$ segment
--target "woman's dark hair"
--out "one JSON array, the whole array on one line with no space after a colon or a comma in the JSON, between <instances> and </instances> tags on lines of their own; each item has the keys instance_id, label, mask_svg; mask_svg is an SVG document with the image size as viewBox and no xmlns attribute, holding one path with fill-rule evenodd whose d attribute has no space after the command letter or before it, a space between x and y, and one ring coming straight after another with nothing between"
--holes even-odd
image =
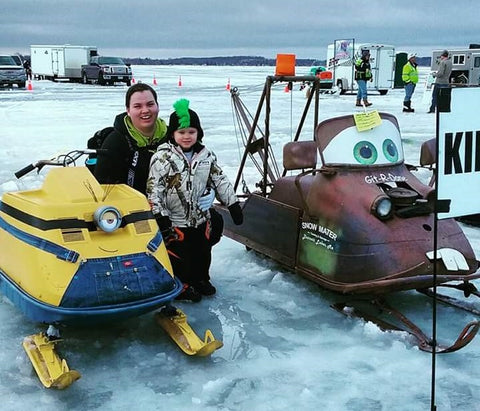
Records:
<instances>
[{"instance_id":1,"label":"woman's dark hair","mask_svg":"<svg viewBox=\"0 0 480 411\"><path fill-rule=\"evenodd\" d=\"M127 90L127 91L125 99L125 105L128 109L130 103L131 97L135 92L146 91L150 91L152 94L156 103L158 104L156 91L150 86L148 84L142 83L137 83L133 85Z\"/></svg>"}]
</instances>

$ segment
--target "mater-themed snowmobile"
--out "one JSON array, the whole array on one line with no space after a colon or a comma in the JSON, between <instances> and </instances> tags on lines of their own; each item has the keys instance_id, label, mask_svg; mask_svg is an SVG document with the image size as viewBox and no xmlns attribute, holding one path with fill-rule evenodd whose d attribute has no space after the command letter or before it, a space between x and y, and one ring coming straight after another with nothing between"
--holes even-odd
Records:
<instances>
[{"instance_id":1,"label":"mater-themed snowmobile","mask_svg":"<svg viewBox=\"0 0 480 411\"><path fill-rule=\"evenodd\" d=\"M50 325L47 331L25 337L23 345L42 383L47 387L65 388L81 376L78 372L69 368L65 360L60 358L54 348L59 339L58 326L89 326L132 318L160 308L154 317L186 354L193 355L208 355L223 345L207 330L203 341L191 329L183 312L170 304L182 290L183 284L174 276L164 242L145 196L126 185L100 185L86 167L65 167L94 150L79 150L48 160L43 160L28 166L16 173L18 178L35 169L39 171L46 165L61 166L49 170L40 189L4 193L0 203L0 289L30 320Z\"/></svg>"},{"instance_id":2,"label":"mater-themed snowmobile","mask_svg":"<svg viewBox=\"0 0 480 411\"><path fill-rule=\"evenodd\" d=\"M355 314L376 322L383 329L404 329L416 337L420 348L426 351L447 352L459 349L472 340L479 328L477 321L467 324L456 342L450 347L440 347L403 315L387 304L385 295L396 291L420 289L425 290L458 281L456 287L468 294L479 295L471 280L479 277L479 263L465 235L454 219L436 220L434 211L436 202L434 189L420 181L405 163L399 126L395 116L386 113L364 112L332 118L318 123L319 90L316 78L268 76L255 116L251 115L241 100L237 88L232 88L231 94L245 147L235 183L235 190L244 179L246 161L250 159L257 167L261 178L252 191L244 181L242 198L244 225L234 226L225 218L225 235L270 258L321 286L345 297L345 301L334 305L339 311ZM315 87L306 102L293 140L283 145L283 172L280 173L270 141L270 121L272 87L276 82L310 82ZM313 104L313 136L301 142L302 127ZM264 113L265 131L261 130L258 124ZM393 321L383 320L380 315L388 314ZM220 212L227 213L224 207L215 205Z\"/></svg>"}]
</instances>

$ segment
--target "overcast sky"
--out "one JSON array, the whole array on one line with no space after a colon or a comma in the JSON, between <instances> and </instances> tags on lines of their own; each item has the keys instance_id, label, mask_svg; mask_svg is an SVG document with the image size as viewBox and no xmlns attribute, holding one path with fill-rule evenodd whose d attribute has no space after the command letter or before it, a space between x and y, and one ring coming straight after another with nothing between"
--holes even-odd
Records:
<instances>
[{"instance_id":1,"label":"overcast sky","mask_svg":"<svg viewBox=\"0 0 480 411\"><path fill-rule=\"evenodd\" d=\"M478 1L464 0L460 3L449 0L419 0L411 2L387 0L234 0L1 0L0 25L0 52L30 54L30 44L64 44L97 46L100 54L114 54L123 57L141 57L164 58L199 56L255 55L273 58L279 53L293 53L299 58L312 58L325 59L327 46L336 39L355 38L356 42L371 42L394 45L397 51L417 52L418 56L431 56L431 49L464 47L471 43L480 43Z\"/></svg>"}]
</instances>

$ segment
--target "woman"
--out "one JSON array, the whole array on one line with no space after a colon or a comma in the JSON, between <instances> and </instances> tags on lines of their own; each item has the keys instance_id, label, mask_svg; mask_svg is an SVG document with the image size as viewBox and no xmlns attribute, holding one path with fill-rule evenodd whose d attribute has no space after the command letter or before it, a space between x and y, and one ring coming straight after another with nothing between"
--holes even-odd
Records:
<instances>
[{"instance_id":1,"label":"woman","mask_svg":"<svg viewBox=\"0 0 480 411\"><path fill-rule=\"evenodd\" d=\"M149 167L151 157L166 135L167 126L163 119L158 118L159 109L156 91L147 84L138 83L131 86L127 91L125 100L126 112L117 115L114 122L114 129L105 139L102 145L102 151L98 153L94 174L98 181L102 184L109 184L124 183L145 194Z\"/></svg>"}]
</instances>

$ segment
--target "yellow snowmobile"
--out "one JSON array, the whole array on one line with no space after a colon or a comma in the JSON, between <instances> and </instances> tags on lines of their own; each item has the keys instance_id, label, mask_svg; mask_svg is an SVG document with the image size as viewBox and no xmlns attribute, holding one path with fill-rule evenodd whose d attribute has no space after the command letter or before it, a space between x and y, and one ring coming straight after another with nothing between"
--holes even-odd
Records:
<instances>
[{"instance_id":1,"label":"yellow snowmobile","mask_svg":"<svg viewBox=\"0 0 480 411\"><path fill-rule=\"evenodd\" d=\"M47 387L65 388L81 376L77 371L70 370L65 360L59 358L54 348L59 338L58 325L79 326L106 323L138 316L157 309L156 320L188 355L208 355L223 345L207 330L202 341L190 327L184 313L169 304L182 290L182 283L174 276L164 242L145 196L125 184L100 185L86 167L70 167L82 156L91 154L93 150L76 150L64 155L32 164L14 174L19 178L35 169L39 172L45 166L60 166L49 170L40 189L4 193L0 202L0 290L31 320L49 325L47 332L25 337L23 345L42 383Z\"/></svg>"}]
</instances>

